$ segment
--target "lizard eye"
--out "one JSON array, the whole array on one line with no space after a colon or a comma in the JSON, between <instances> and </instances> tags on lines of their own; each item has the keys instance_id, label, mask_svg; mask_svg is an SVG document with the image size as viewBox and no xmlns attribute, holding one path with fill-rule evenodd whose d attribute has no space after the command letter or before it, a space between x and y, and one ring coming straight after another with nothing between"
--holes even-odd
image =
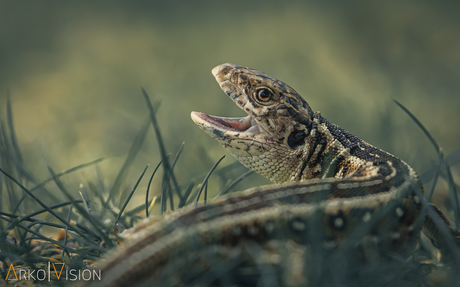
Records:
<instances>
[{"instance_id":1,"label":"lizard eye","mask_svg":"<svg viewBox=\"0 0 460 287\"><path fill-rule=\"evenodd\" d=\"M256 91L257 99L258 100L263 103L269 102L269 101L273 99L273 92L265 88L263 88Z\"/></svg>"}]
</instances>

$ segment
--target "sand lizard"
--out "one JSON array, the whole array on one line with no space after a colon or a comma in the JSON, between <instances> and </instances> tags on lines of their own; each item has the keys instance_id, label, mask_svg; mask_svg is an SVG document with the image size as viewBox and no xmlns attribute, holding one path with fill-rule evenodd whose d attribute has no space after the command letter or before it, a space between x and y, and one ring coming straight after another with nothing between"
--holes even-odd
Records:
<instances>
[{"instance_id":1,"label":"sand lizard","mask_svg":"<svg viewBox=\"0 0 460 287\"><path fill-rule=\"evenodd\" d=\"M219 264L219 258L230 265L239 264L243 261L257 261L251 252L261 246L266 254L279 254L280 242L292 241L296 246L290 256L303 252L301 246L315 243L309 234L312 225L319 229L316 243L320 249L333 250L341 246L357 227L375 219L373 226L365 233L359 242L373 242L377 249L397 251L413 238L418 238L416 223L422 208L421 193L422 187L414 170L406 163L394 156L371 145L323 118L319 112L314 113L305 100L291 87L271 76L253 69L233 64L222 64L211 71L222 89L248 116L240 118L217 117L195 112L191 115L194 122L212 137L216 139L245 166L268 178L277 184L259 187L226 196L210 204L184 208L161 217L153 217L123 234L131 239L126 247L112 255L101 266L104 278L103 282L92 282L97 285L118 286L130 285L141 282L156 282L156 286L187 285L204 273ZM422 228L436 246L443 248L445 244L443 237L431 218L427 215ZM447 229L457 239L458 234L448 223L444 216L436 209Z\"/></svg>"}]
</instances>

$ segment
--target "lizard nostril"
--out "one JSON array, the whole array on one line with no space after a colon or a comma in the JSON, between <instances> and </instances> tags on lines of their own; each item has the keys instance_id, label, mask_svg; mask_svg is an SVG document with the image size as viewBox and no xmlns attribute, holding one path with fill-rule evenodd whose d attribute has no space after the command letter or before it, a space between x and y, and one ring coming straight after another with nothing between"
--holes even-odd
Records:
<instances>
[{"instance_id":1,"label":"lizard nostril","mask_svg":"<svg viewBox=\"0 0 460 287\"><path fill-rule=\"evenodd\" d=\"M228 72L234 68L238 68L239 66L234 64L226 63L225 64L219 65L212 69L212 74L216 77L220 75L223 76L227 74Z\"/></svg>"}]
</instances>

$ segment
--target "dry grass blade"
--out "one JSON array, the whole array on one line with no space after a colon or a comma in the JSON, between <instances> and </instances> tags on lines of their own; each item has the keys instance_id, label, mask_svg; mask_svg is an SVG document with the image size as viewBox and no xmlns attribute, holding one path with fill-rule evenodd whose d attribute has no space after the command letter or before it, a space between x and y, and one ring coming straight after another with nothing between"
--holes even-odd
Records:
<instances>
[{"instance_id":1,"label":"dry grass blade","mask_svg":"<svg viewBox=\"0 0 460 287\"><path fill-rule=\"evenodd\" d=\"M25 187L14 178L12 177L1 168L0 167L0 171L10 179L18 186L23 190L39 204L57 219L67 226L73 231L77 233L81 237L86 239L88 243L98 246L95 243L78 229L73 227L72 224L64 219L50 208L38 198Z\"/></svg>"},{"instance_id":2,"label":"dry grass blade","mask_svg":"<svg viewBox=\"0 0 460 287\"><path fill-rule=\"evenodd\" d=\"M83 217L91 223L94 229L99 235L106 243L110 248L113 245L111 241L103 231L106 227L104 225L88 213L85 208L82 207L78 204L74 204L75 207ZM48 167L49 171L54 178L55 182L57 186L62 192L70 201L75 203L76 201L70 194L66 189L60 180L54 176L55 174L52 168ZM87 237L86 235L82 233L80 229L73 227L69 222L65 221L71 230L77 233L81 237L85 240L88 245L94 245L99 246L92 239Z\"/></svg>"},{"instance_id":3,"label":"dry grass blade","mask_svg":"<svg viewBox=\"0 0 460 287\"><path fill-rule=\"evenodd\" d=\"M67 225L65 229L64 240L63 245L66 246L67 246L68 234L68 229ZM67 221L71 222L70 221L70 220L72 212L73 202L72 202L69 208L67 219ZM68 253L67 254L70 259L70 255L66 249L63 249L62 251L62 255L60 256L64 257L64 253Z\"/></svg>"},{"instance_id":4,"label":"dry grass blade","mask_svg":"<svg viewBox=\"0 0 460 287\"><path fill-rule=\"evenodd\" d=\"M16 225L20 228L30 233L34 234L38 238L45 241L52 243L62 248L67 249L68 249L68 251L75 253L80 253L82 252L77 249L65 246L59 242L41 234L41 233L35 231L29 228L25 227L21 225ZM10 222L11 222L14 220L4 219ZM94 248L99 249L101 249L97 246ZM42 223L44 222L39 222Z\"/></svg>"}]
</instances>

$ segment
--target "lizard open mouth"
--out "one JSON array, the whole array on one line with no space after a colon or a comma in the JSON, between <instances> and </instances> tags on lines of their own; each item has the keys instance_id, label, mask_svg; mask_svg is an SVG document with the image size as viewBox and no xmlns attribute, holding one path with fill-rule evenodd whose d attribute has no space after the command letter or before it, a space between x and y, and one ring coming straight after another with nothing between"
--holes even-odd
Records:
<instances>
[{"instance_id":1,"label":"lizard open mouth","mask_svg":"<svg viewBox=\"0 0 460 287\"><path fill-rule=\"evenodd\" d=\"M242 117L221 117L213 116L198 112L192 112L191 117L194 122L205 130L211 132L215 135L217 134L216 131L222 134L226 132L245 133L249 133L254 134L259 132L259 126L257 122L250 116Z\"/></svg>"},{"instance_id":2,"label":"lizard open mouth","mask_svg":"<svg viewBox=\"0 0 460 287\"><path fill-rule=\"evenodd\" d=\"M192 112L191 117L194 122L207 133L211 136L219 140L226 141L233 139L255 138L253 136L260 136L262 130L257 121L249 114L245 117L220 117L208 115L198 112ZM241 68L240 66L232 64L224 64L216 67L211 71L224 92L234 101L236 105L248 113L249 109L244 107L248 101L243 97L243 92L238 94L242 97L237 97L236 92L239 87L234 83L230 79L235 69Z\"/></svg>"}]
</instances>

